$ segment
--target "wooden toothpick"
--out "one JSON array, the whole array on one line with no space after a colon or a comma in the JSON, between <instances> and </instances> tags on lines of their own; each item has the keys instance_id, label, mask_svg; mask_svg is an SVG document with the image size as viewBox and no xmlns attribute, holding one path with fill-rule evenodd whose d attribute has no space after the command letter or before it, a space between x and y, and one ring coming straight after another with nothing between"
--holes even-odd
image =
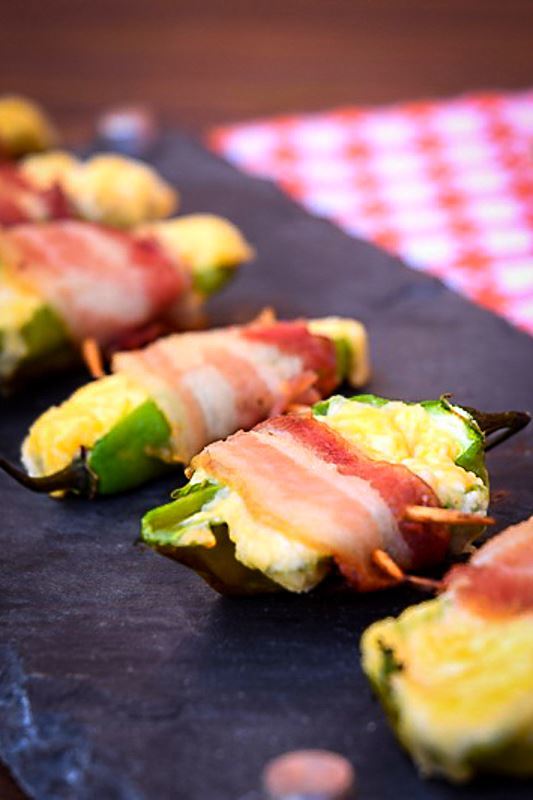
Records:
<instances>
[{"instance_id":1,"label":"wooden toothpick","mask_svg":"<svg viewBox=\"0 0 533 800\"><path fill-rule=\"evenodd\" d=\"M463 512L452 509L415 505L408 505L404 510L403 519L416 522L432 522L453 525L465 525L482 527L488 525L492 525L496 523L492 517Z\"/></svg>"},{"instance_id":2,"label":"wooden toothpick","mask_svg":"<svg viewBox=\"0 0 533 800\"><path fill-rule=\"evenodd\" d=\"M89 372L94 379L98 379L103 377L106 375L103 364L103 359L100 347L96 339L90 337L83 340L81 350L83 359L87 367Z\"/></svg>"}]
</instances>

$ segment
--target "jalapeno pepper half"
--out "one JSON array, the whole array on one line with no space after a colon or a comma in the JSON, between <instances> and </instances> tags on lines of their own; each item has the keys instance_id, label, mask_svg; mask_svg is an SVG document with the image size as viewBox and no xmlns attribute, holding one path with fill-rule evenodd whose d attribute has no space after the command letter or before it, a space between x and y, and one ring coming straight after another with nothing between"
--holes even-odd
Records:
<instances>
[{"instance_id":1,"label":"jalapeno pepper half","mask_svg":"<svg viewBox=\"0 0 533 800\"><path fill-rule=\"evenodd\" d=\"M388 586L404 573L423 570L460 551L484 529L489 493L484 454L495 432L500 431L499 441L528 424L529 416L520 412L483 413L453 404L447 398L419 403L405 403L367 395L348 398L336 396L315 405L309 415L280 417L209 446L193 460L188 472L190 484L176 492L173 501L144 515L141 539L153 549L193 567L220 592L244 594L268 588L304 592L321 584L327 576L343 576L344 583L358 592Z\"/></svg>"},{"instance_id":2,"label":"jalapeno pepper half","mask_svg":"<svg viewBox=\"0 0 533 800\"><path fill-rule=\"evenodd\" d=\"M146 331L156 322L169 329L188 327L206 297L222 288L231 278L240 264L252 257L253 252L237 229L226 220L208 215L191 215L158 224L156 228L133 234L117 231L97 225L69 220L41 225L22 225L4 231L0 236L0 391L8 393L36 375L48 372L75 361L82 339L94 337L103 346L114 346L140 329Z\"/></svg>"},{"instance_id":3,"label":"jalapeno pepper half","mask_svg":"<svg viewBox=\"0 0 533 800\"><path fill-rule=\"evenodd\" d=\"M89 496L112 493L137 486L174 463L185 464L208 443L244 428L248 428L295 403L311 403L345 381L357 386L369 373L365 327L353 320L328 318L321 320L285 322L258 321L243 326L164 337L142 350L116 354L112 362L114 374L85 385L59 407L52 407L34 423L23 446L23 459L29 475L4 462L2 466L28 488L51 493L72 492Z\"/></svg>"},{"instance_id":4,"label":"jalapeno pepper half","mask_svg":"<svg viewBox=\"0 0 533 800\"><path fill-rule=\"evenodd\" d=\"M437 598L407 609L397 618L390 618L374 623L363 635L361 642L363 667L399 739L424 775L442 776L453 782L467 781L477 774L498 772L523 777L533 774L533 517L492 538L464 565L454 567L443 582L443 593Z\"/></svg>"}]
</instances>

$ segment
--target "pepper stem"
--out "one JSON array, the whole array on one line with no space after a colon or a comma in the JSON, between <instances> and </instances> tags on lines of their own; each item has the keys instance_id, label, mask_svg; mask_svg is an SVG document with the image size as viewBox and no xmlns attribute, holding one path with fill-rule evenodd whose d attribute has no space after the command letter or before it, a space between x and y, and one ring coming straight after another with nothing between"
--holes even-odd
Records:
<instances>
[{"instance_id":1,"label":"pepper stem","mask_svg":"<svg viewBox=\"0 0 533 800\"><path fill-rule=\"evenodd\" d=\"M485 451L489 451L520 431L529 424L531 417L527 412L512 411L500 412L485 412L466 406L462 406L476 421L485 436ZM500 431L496 436L491 435Z\"/></svg>"},{"instance_id":2,"label":"pepper stem","mask_svg":"<svg viewBox=\"0 0 533 800\"><path fill-rule=\"evenodd\" d=\"M0 468L17 481L21 485L35 492L46 493L69 491L91 499L96 495L98 487L98 478L90 468L87 461L87 453L85 448L81 448L80 453L66 468L46 476L38 477L31 476L4 458L0 456Z\"/></svg>"}]
</instances>

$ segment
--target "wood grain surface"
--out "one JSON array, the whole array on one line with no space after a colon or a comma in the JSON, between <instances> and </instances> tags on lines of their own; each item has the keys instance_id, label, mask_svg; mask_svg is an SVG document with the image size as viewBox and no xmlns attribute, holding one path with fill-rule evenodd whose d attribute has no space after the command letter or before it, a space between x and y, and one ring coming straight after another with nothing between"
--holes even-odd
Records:
<instances>
[{"instance_id":1,"label":"wood grain surface","mask_svg":"<svg viewBox=\"0 0 533 800\"><path fill-rule=\"evenodd\" d=\"M160 114L162 122L198 131L209 124L283 112L319 109L347 103L375 104L429 96L445 96L474 89L526 87L533 77L533 50L531 43L533 4L530 0L356 0L96 0L29 0L23 3L4 0L1 5L0 46L0 91L12 90L38 97L52 111L70 142L86 138L96 114L104 108L123 103L149 103Z\"/></svg>"},{"instance_id":2,"label":"wood grain surface","mask_svg":"<svg viewBox=\"0 0 533 800\"><path fill-rule=\"evenodd\" d=\"M24 3L4 0L0 1L0 92L18 92L38 98L53 114L67 143L76 144L91 136L95 117L104 109L119 104L142 103L154 108L162 123L198 132L210 124L290 111L308 111L349 103L372 104L431 96L444 96L476 89L516 89L531 85L533 61L531 42L533 3L529 0L357 0L155 0L143 2L139 0L28 0ZM0 799L19 800L24 796L0 767Z\"/></svg>"}]
</instances>

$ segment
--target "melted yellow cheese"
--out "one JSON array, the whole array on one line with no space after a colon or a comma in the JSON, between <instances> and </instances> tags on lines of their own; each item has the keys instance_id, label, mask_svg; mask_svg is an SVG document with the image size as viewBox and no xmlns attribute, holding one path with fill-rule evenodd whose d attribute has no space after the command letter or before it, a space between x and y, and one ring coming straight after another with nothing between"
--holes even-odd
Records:
<instances>
[{"instance_id":1,"label":"melted yellow cheese","mask_svg":"<svg viewBox=\"0 0 533 800\"><path fill-rule=\"evenodd\" d=\"M167 216L177 208L178 196L174 189L160 177L154 169L139 161L114 154L98 154L84 163L80 163L65 175L64 184L68 195L82 217L89 220L124 227L137 225L146 220L159 219Z\"/></svg>"},{"instance_id":2,"label":"melted yellow cheese","mask_svg":"<svg viewBox=\"0 0 533 800\"><path fill-rule=\"evenodd\" d=\"M22 333L24 326L31 321L36 312L43 307L43 301L38 293L10 273L8 269L0 265L0 378L9 378L20 362L27 355L28 346Z\"/></svg>"},{"instance_id":3,"label":"melted yellow cheese","mask_svg":"<svg viewBox=\"0 0 533 800\"><path fill-rule=\"evenodd\" d=\"M42 189L48 189L58 183L63 184L71 172L80 166L80 162L68 152L59 150L55 150L47 153L39 154L26 157L21 163L20 167L23 174L35 185Z\"/></svg>"},{"instance_id":4,"label":"melted yellow cheese","mask_svg":"<svg viewBox=\"0 0 533 800\"><path fill-rule=\"evenodd\" d=\"M10 273L7 269L0 266L0 331L18 331L31 319L34 314L43 304L42 299L38 293Z\"/></svg>"},{"instance_id":5,"label":"melted yellow cheese","mask_svg":"<svg viewBox=\"0 0 533 800\"><path fill-rule=\"evenodd\" d=\"M81 387L72 396L59 406L53 406L41 415L32 426L23 444L22 454L24 463L31 475L46 475L66 467L79 452L81 446L90 448L116 424L149 398L146 392L130 378L122 374L108 376Z\"/></svg>"},{"instance_id":6,"label":"melted yellow cheese","mask_svg":"<svg viewBox=\"0 0 533 800\"><path fill-rule=\"evenodd\" d=\"M444 771L457 779L466 777L467 766L461 762L469 749L494 747L514 736L533 737L533 620L530 614L511 618L483 618L455 606L448 596L406 610L397 620L389 619L375 624L365 632L362 642L364 667L371 678L380 683L384 647L391 649L401 669L390 676L389 699L399 714L397 723L399 735L424 770L435 771L435 762L441 762Z\"/></svg>"},{"instance_id":7,"label":"melted yellow cheese","mask_svg":"<svg viewBox=\"0 0 533 800\"><path fill-rule=\"evenodd\" d=\"M226 219L209 214L193 214L144 226L139 231L153 234L165 246L171 257L184 260L194 271L216 267L233 267L253 257L253 250L243 237L238 228Z\"/></svg>"},{"instance_id":8,"label":"melted yellow cheese","mask_svg":"<svg viewBox=\"0 0 533 800\"><path fill-rule=\"evenodd\" d=\"M49 120L41 108L36 103L20 96L11 95L0 97L0 140L4 149L14 156L20 155L27 152L43 150L53 145L56 139L56 134Z\"/></svg>"},{"instance_id":9,"label":"melted yellow cheese","mask_svg":"<svg viewBox=\"0 0 533 800\"><path fill-rule=\"evenodd\" d=\"M141 162L114 154L99 154L84 162L80 161L64 151L58 151L26 157L21 165L22 172L40 188L47 189L57 183L61 185L72 205L81 217L96 222L123 227L135 226L145 221L164 218L174 211L177 205L177 194L152 168Z\"/></svg>"},{"instance_id":10,"label":"melted yellow cheese","mask_svg":"<svg viewBox=\"0 0 533 800\"><path fill-rule=\"evenodd\" d=\"M454 463L468 443L465 437L462 421L452 414L434 416L419 405L393 401L379 407L357 402L351 402L340 398L331 405L328 416L316 416L318 420L331 427L371 458L397 464L402 464L425 481L435 492L442 506L472 512L486 510L488 503L488 492L480 478Z\"/></svg>"},{"instance_id":11,"label":"melted yellow cheese","mask_svg":"<svg viewBox=\"0 0 533 800\"><path fill-rule=\"evenodd\" d=\"M365 326L361 322L352 319L336 317L328 317L309 321L308 326L311 333L336 340L344 341L349 348L349 362L346 378L352 386L359 387L365 384L369 379L371 374L368 338Z\"/></svg>"},{"instance_id":12,"label":"melted yellow cheese","mask_svg":"<svg viewBox=\"0 0 533 800\"><path fill-rule=\"evenodd\" d=\"M187 531L181 539L181 544L203 543L209 546L209 537L213 538L209 530L209 522L215 524L225 522L228 526L228 533L235 546L235 553L238 560L247 567L261 571L273 581L294 592L302 592L310 590L324 578L329 569L329 562L323 555L301 543L286 537L283 533L256 520L251 514L239 494L228 489L222 489L202 511L187 520ZM206 480L206 474L199 470L195 473L194 482Z\"/></svg>"}]
</instances>

